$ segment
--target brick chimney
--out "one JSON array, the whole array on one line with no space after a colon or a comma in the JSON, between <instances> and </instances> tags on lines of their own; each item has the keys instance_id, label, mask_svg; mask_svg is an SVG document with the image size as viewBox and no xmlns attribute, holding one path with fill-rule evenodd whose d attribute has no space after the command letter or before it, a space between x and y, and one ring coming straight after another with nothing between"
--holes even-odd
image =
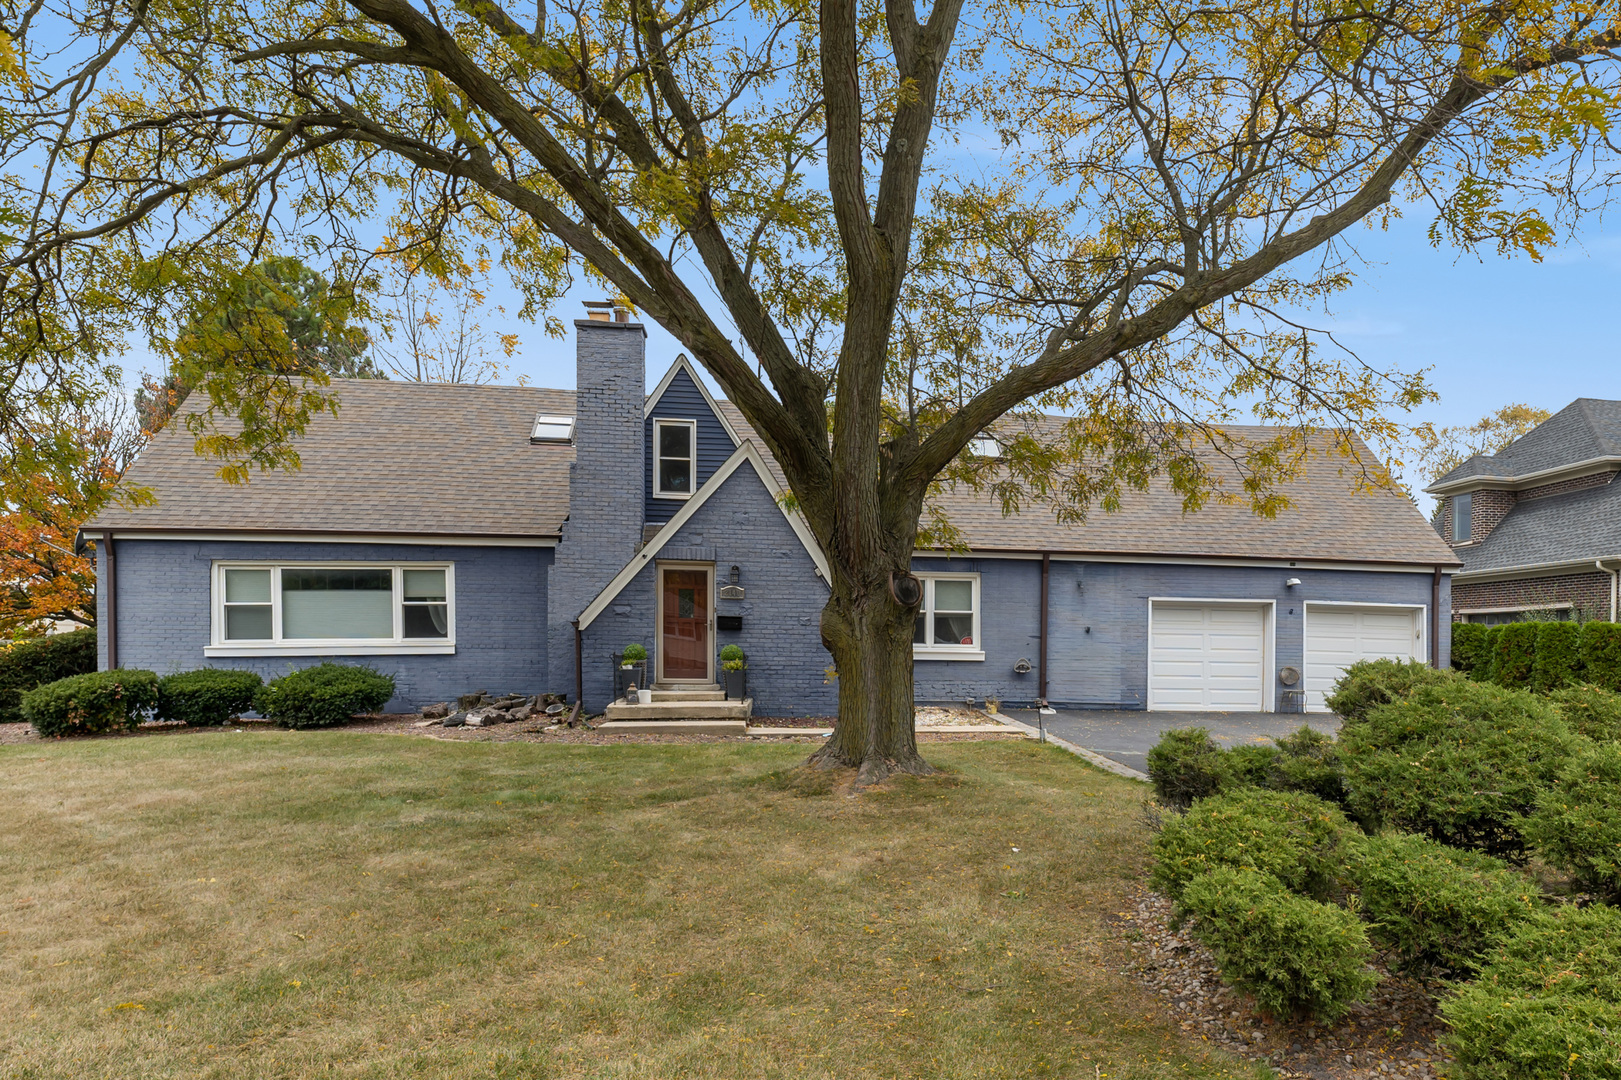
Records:
<instances>
[{"instance_id":1,"label":"brick chimney","mask_svg":"<svg viewBox=\"0 0 1621 1080\"><path fill-rule=\"evenodd\" d=\"M644 515L644 471L645 329L623 308L606 301L587 302L588 318L576 320L577 360L575 423L575 459L570 468L569 513L556 550L548 587L548 646L549 690L573 695L575 686L575 653L573 621L638 550ZM585 656L585 664L607 665L607 657Z\"/></svg>"}]
</instances>

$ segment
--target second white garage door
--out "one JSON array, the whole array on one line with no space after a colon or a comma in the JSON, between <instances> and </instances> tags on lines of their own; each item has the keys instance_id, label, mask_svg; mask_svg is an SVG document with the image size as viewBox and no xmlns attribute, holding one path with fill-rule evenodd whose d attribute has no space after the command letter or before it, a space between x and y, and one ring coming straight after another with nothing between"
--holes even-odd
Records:
<instances>
[{"instance_id":1,"label":"second white garage door","mask_svg":"<svg viewBox=\"0 0 1621 1080\"><path fill-rule=\"evenodd\" d=\"M1148 709L1153 710L1206 710L1261 711L1264 707L1265 637L1266 609L1261 606L1152 601L1149 653Z\"/></svg>"},{"instance_id":2,"label":"second white garage door","mask_svg":"<svg viewBox=\"0 0 1621 1080\"><path fill-rule=\"evenodd\" d=\"M1312 711L1326 711L1324 700L1347 666L1357 661L1385 658L1404 660L1423 658L1421 608L1357 607L1333 605L1307 604L1305 614L1304 671L1307 708Z\"/></svg>"}]
</instances>

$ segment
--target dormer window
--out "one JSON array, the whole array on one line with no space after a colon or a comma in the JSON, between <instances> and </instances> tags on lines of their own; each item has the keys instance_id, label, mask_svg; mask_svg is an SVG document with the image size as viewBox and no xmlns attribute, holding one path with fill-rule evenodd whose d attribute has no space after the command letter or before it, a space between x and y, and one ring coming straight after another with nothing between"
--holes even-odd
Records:
<instances>
[{"instance_id":1,"label":"dormer window","mask_svg":"<svg viewBox=\"0 0 1621 1080\"><path fill-rule=\"evenodd\" d=\"M535 419L531 434L531 443L572 443L574 436L575 417L571 416L549 415L539 415Z\"/></svg>"},{"instance_id":2,"label":"dormer window","mask_svg":"<svg viewBox=\"0 0 1621 1080\"><path fill-rule=\"evenodd\" d=\"M1472 495L1466 493L1452 496L1452 539L1454 543L1464 543L1470 541L1472 534Z\"/></svg>"},{"instance_id":3,"label":"dormer window","mask_svg":"<svg viewBox=\"0 0 1621 1080\"><path fill-rule=\"evenodd\" d=\"M695 470L696 420L655 420L653 427L654 455L654 497L684 499L688 498L693 494Z\"/></svg>"},{"instance_id":4,"label":"dormer window","mask_svg":"<svg viewBox=\"0 0 1621 1080\"><path fill-rule=\"evenodd\" d=\"M1002 446L995 438L981 435L969 441L968 448L971 455L980 458L993 459L1002 457Z\"/></svg>"}]
</instances>

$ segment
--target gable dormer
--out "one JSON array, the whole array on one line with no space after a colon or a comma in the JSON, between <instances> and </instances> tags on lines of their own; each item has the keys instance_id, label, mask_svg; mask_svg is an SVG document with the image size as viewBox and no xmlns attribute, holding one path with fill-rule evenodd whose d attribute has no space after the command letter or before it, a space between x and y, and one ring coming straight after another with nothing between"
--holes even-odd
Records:
<instances>
[{"instance_id":1,"label":"gable dormer","mask_svg":"<svg viewBox=\"0 0 1621 1080\"><path fill-rule=\"evenodd\" d=\"M681 354L646 400L644 411L644 451L645 455L644 522L651 526L663 526L738 448L740 441L687 356Z\"/></svg>"}]
</instances>

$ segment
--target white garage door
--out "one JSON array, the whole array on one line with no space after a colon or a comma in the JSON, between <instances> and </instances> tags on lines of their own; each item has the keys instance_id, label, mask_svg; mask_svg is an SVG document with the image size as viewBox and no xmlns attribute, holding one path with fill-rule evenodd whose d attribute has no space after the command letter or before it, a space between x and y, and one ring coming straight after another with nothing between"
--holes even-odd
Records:
<instances>
[{"instance_id":1,"label":"white garage door","mask_svg":"<svg viewBox=\"0 0 1621 1080\"><path fill-rule=\"evenodd\" d=\"M1265 612L1261 606L1217 605L1155 601L1151 602L1148 704L1150 710L1213 710L1258 711L1264 708Z\"/></svg>"},{"instance_id":2,"label":"white garage door","mask_svg":"<svg viewBox=\"0 0 1621 1080\"><path fill-rule=\"evenodd\" d=\"M1304 674L1307 708L1312 711L1326 711L1324 699L1347 666L1359 660L1389 658L1402 660L1422 658L1421 608L1364 608L1307 604L1305 621Z\"/></svg>"}]
</instances>

